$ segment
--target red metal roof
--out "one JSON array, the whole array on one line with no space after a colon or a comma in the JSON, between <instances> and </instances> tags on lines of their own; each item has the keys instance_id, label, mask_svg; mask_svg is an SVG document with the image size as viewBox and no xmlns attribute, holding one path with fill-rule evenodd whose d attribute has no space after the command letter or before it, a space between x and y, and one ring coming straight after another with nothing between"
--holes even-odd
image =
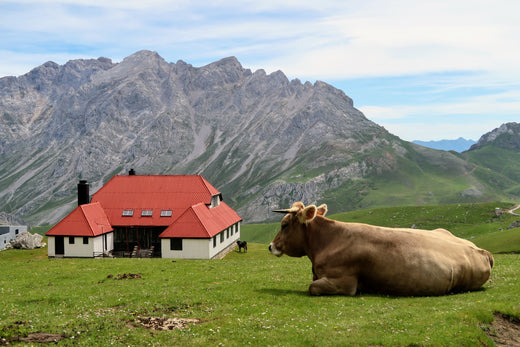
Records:
<instances>
[{"instance_id":1,"label":"red metal roof","mask_svg":"<svg viewBox=\"0 0 520 347\"><path fill-rule=\"evenodd\" d=\"M169 225L191 206L199 203L210 204L213 196L221 193L200 175L121 175L115 176L93 195L92 202L101 202L111 224L115 226L165 226ZM133 211L133 216L123 216L123 210ZM172 211L171 216L161 216L161 211ZM143 216L143 211L152 211L151 216Z\"/></svg>"},{"instance_id":2,"label":"red metal roof","mask_svg":"<svg viewBox=\"0 0 520 347\"><path fill-rule=\"evenodd\" d=\"M100 203L92 203L79 206L45 234L49 236L96 236L113 231L113 230L103 209Z\"/></svg>"},{"instance_id":3,"label":"red metal roof","mask_svg":"<svg viewBox=\"0 0 520 347\"><path fill-rule=\"evenodd\" d=\"M174 237L185 238L210 238L216 235L230 226L242 220L238 214L224 202L220 202L220 205L209 209L205 204L201 203L194 205L189 208L166 229L159 237L164 238Z\"/></svg>"},{"instance_id":4,"label":"red metal roof","mask_svg":"<svg viewBox=\"0 0 520 347\"><path fill-rule=\"evenodd\" d=\"M96 236L113 230L112 226L169 226L159 237L210 238L216 235L230 226L242 220L236 212L222 201L217 207L209 208L212 197L221 193L200 175L172 175L160 176L127 175L115 176L93 195L91 203L79 206L49 231L45 235L52 236ZM143 214L143 211L151 211L151 215ZM163 211L171 211L160 216ZM133 211L127 213L123 214L123 211Z\"/></svg>"}]
</instances>

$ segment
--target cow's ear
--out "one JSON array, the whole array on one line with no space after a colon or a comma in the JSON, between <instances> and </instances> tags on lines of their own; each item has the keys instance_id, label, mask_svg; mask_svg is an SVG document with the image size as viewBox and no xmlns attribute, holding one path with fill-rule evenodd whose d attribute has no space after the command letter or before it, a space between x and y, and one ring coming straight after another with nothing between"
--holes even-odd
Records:
<instances>
[{"instance_id":1,"label":"cow's ear","mask_svg":"<svg viewBox=\"0 0 520 347\"><path fill-rule=\"evenodd\" d=\"M300 223L305 224L310 222L316 217L317 213L317 207L314 205L309 205L299 212L298 212L297 216L299 220Z\"/></svg>"},{"instance_id":2,"label":"cow's ear","mask_svg":"<svg viewBox=\"0 0 520 347\"><path fill-rule=\"evenodd\" d=\"M328 211L327 206L326 204L323 204L318 207L317 208L317 215L325 216L327 212Z\"/></svg>"}]
</instances>

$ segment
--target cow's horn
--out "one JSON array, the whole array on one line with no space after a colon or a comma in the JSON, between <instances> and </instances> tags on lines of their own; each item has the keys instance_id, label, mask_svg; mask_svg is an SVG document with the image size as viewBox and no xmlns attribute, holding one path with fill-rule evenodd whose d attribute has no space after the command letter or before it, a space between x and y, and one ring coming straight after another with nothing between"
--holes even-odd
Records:
<instances>
[{"instance_id":1,"label":"cow's horn","mask_svg":"<svg viewBox=\"0 0 520 347\"><path fill-rule=\"evenodd\" d=\"M276 210L272 210L272 212L277 213L281 213L286 214L290 212L290 209L280 209Z\"/></svg>"},{"instance_id":2,"label":"cow's horn","mask_svg":"<svg viewBox=\"0 0 520 347\"><path fill-rule=\"evenodd\" d=\"M271 212L280 213L285 213L283 214L291 213L295 213L299 211L299 208L297 207L293 207L289 209L282 209L274 210Z\"/></svg>"}]
</instances>

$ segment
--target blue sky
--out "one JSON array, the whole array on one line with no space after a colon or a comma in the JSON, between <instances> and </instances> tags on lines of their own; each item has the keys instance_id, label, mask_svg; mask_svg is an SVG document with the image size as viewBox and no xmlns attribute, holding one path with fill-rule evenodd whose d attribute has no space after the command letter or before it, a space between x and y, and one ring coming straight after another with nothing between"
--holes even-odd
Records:
<instances>
[{"instance_id":1,"label":"blue sky","mask_svg":"<svg viewBox=\"0 0 520 347\"><path fill-rule=\"evenodd\" d=\"M439 0L435 1L407 0L336 0L305 1L287 0L281 5L279 0L246 1L128 0L0 0L0 77L21 75L48 61L63 64L72 59L107 57L116 62L141 49L157 51L168 63L182 60L195 66L200 66L234 55L246 69L264 69L268 74L281 69L290 79L297 78L303 82L321 80L343 90L366 117L406 140L436 140L463 137L474 140L504 123L520 121L520 0Z\"/></svg>"}]
</instances>

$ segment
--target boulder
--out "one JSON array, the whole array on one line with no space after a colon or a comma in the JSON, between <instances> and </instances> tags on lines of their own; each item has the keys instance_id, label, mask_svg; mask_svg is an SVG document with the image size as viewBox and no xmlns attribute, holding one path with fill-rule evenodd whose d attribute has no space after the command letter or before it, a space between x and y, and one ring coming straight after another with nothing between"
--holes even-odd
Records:
<instances>
[{"instance_id":1,"label":"boulder","mask_svg":"<svg viewBox=\"0 0 520 347\"><path fill-rule=\"evenodd\" d=\"M511 229L520 227L520 221L519 222L518 220L513 222L505 229Z\"/></svg>"},{"instance_id":2,"label":"boulder","mask_svg":"<svg viewBox=\"0 0 520 347\"><path fill-rule=\"evenodd\" d=\"M18 235L15 239L10 241L6 246L5 249L12 249L10 248L19 249L29 249L40 248L43 246L42 242L43 236L39 234L32 234L28 232L23 232Z\"/></svg>"}]
</instances>

